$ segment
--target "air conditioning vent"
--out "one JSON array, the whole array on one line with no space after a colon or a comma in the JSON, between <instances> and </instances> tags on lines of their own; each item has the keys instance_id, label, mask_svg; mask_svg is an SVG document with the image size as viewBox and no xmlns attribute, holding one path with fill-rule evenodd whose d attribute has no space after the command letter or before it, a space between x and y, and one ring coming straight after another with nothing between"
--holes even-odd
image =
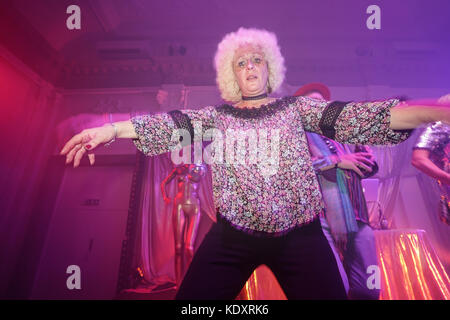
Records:
<instances>
[{"instance_id":1,"label":"air conditioning vent","mask_svg":"<svg viewBox=\"0 0 450 320\"><path fill-rule=\"evenodd\" d=\"M96 51L99 58L103 60L129 60L144 59L148 58L148 48L145 47L145 43L141 41L104 41L97 44Z\"/></svg>"},{"instance_id":2,"label":"air conditioning vent","mask_svg":"<svg viewBox=\"0 0 450 320\"><path fill-rule=\"evenodd\" d=\"M436 57L438 54L438 49L435 44L429 43L416 43L413 42L409 43L398 43L394 44L394 52L397 57L402 58L418 58L423 59Z\"/></svg>"},{"instance_id":3,"label":"air conditioning vent","mask_svg":"<svg viewBox=\"0 0 450 320\"><path fill-rule=\"evenodd\" d=\"M99 49L97 52L99 57L103 60L121 60L140 59L145 58L146 55L138 48L123 48L118 49Z\"/></svg>"}]
</instances>

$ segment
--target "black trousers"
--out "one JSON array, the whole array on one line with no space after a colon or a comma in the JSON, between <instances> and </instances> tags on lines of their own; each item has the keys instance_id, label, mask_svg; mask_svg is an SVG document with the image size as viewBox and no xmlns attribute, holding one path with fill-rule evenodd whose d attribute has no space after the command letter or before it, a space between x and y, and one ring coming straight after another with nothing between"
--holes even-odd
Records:
<instances>
[{"instance_id":1,"label":"black trousers","mask_svg":"<svg viewBox=\"0 0 450 320\"><path fill-rule=\"evenodd\" d=\"M176 300L230 300L235 299L252 273L259 265L264 264L271 269L281 286L288 299L347 299L346 294L335 258L327 240L323 234L319 218L309 224L294 229L283 236L275 237L262 237L247 234L234 228L222 219L218 217L218 222L213 225L198 249L176 295Z\"/></svg>"}]
</instances>

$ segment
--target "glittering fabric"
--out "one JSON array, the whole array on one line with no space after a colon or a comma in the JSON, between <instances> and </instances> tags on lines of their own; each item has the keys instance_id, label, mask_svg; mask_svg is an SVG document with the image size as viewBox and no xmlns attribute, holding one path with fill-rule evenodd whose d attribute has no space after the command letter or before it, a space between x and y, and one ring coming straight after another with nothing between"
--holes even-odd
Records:
<instances>
[{"instance_id":1,"label":"glittering fabric","mask_svg":"<svg viewBox=\"0 0 450 320\"><path fill-rule=\"evenodd\" d=\"M320 169L328 166L333 163L332 157L335 155L341 156L358 152L355 147L349 145L341 144L335 141L313 133L308 132L306 133L313 161L313 166L318 175L318 177L326 207L325 215L332 230L343 233L348 233L351 229L348 223L349 217L354 217L356 229L356 219L369 225L369 219L367 207L360 176L352 170L337 168L333 168L322 171ZM364 179L374 175L377 167L376 162L372 165L368 165L373 171L365 174ZM339 183L338 174L340 174L344 183Z\"/></svg>"},{"instance_id":2,"label":"glittering fabric","mask_svg":"<svg viewBox=\"0 0 450 320\"><path fill-rule=\"evenodd\" d=\"M449 157L446 153L445 148L450 141L450 127L446 125L440 121L438 121L428 126L421 135L413 149L426 149L430 151L430 158L436 165L442 169L444 169L444 160Z\"/></svg>"},{"instance_id":3,"label":"glittering fabric","mask_svg":"<svg viewBox=\"0 0 450 320\"><path fill-rule=\"evenodd\" d=\"M450 127L440 121L438 121L428 126L420 136L413 149L424 149L429 150L429 159L437 166L445 172L450 172L450 156L449 152L450 132ZM439 214L440 220L450 226L450 186L437 180L437 182L441 195L439 199Z\"/></svg>"},{"instance_id":4,"label":"glittering fabric","mask_svg":"<svg viewBox=\"0 0 450 320\"><path fill-rule=\"evenodd\" d=\"M322 134L318 124L328 103L304 97L285 97L259 108L239 109L228 105L212 106L197 110L181 110L191 118L196 134L196 140L203 135L210 136L214 127L213 142L226 141L215 145L224 148L214 148L212 154L217 155L223 150L224 154L222 163L212 162L213 194L214 202L219 214L236 228L249 233L268 235L282 234L297 226L310 222L322 211L324 206L308 149L305 130ZM391 144L400 142L409 137L408 133L398 133L389 129L390 117L389 108L397 104L397 99L379 102L351 103L346 106L336 121L336 140L344 143L375 144ZM175 125L171 117L159 114L136 117L131 119L138 137L134 142L139 150L149 155L154 155L172 150L179 138L173 136Z\"/></svg>"}]
</instances>

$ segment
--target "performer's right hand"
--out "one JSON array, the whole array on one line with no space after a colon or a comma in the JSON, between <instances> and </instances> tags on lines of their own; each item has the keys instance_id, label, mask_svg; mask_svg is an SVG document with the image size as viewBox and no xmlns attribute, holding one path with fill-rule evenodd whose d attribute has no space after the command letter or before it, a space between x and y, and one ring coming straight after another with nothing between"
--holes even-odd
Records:
<instances>
[{"instance_id":1,"label":"performer's right hand","mask_svg":"<svg viewBox=\"0 0 450 320\"><path fill-rule=\"evenodd\" d=\"M73 166L78 167L83 156L87 153L91 165L93 165L95 161L95 156L92 151L98 146L106 143L111 141L116 135L114 127L110 124L104 125L106 126L92 128L83 130L78 134L72 137L65 145L62 149L60 153L62 155L66 155L66 165L73 161Z\"/></svg>"},{"instance_id":2,"label":"performer's right hand","mask_svg":"<svg viewBox=\"0 0 450 320\"><path fill-rule=\"evenodd\" d=\"M340 155L340 161L337 166L342 169L346 169L355 171L359 176L363 177L364 173L360 170L362 169L368 172L372 171L371 167L374 163L373 155L371 153L363 152L357 152L355 153Z\"/></svg>"}]
</instances>

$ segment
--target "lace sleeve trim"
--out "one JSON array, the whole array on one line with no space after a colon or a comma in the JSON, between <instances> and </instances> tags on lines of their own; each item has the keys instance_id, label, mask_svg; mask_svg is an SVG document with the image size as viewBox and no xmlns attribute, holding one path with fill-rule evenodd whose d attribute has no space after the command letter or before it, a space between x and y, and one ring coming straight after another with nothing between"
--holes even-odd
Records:
<instances>
[{"instance_id":1,"label":"lace sleeve trim","mask_svg":"<svg viewBox=\"0 0 450 320\"><path fill-rule=\"evenodd\" d=\"M194 137L194 129L190 119L188 115L185 114L178 110L174 110L169 112L168 113L174 122L175 126L179 129L183 129L188 131L190 135L192 141ZM180 136L180 142L182 142L183 138L184 137Z\"/></svg>"}]
</instances>

